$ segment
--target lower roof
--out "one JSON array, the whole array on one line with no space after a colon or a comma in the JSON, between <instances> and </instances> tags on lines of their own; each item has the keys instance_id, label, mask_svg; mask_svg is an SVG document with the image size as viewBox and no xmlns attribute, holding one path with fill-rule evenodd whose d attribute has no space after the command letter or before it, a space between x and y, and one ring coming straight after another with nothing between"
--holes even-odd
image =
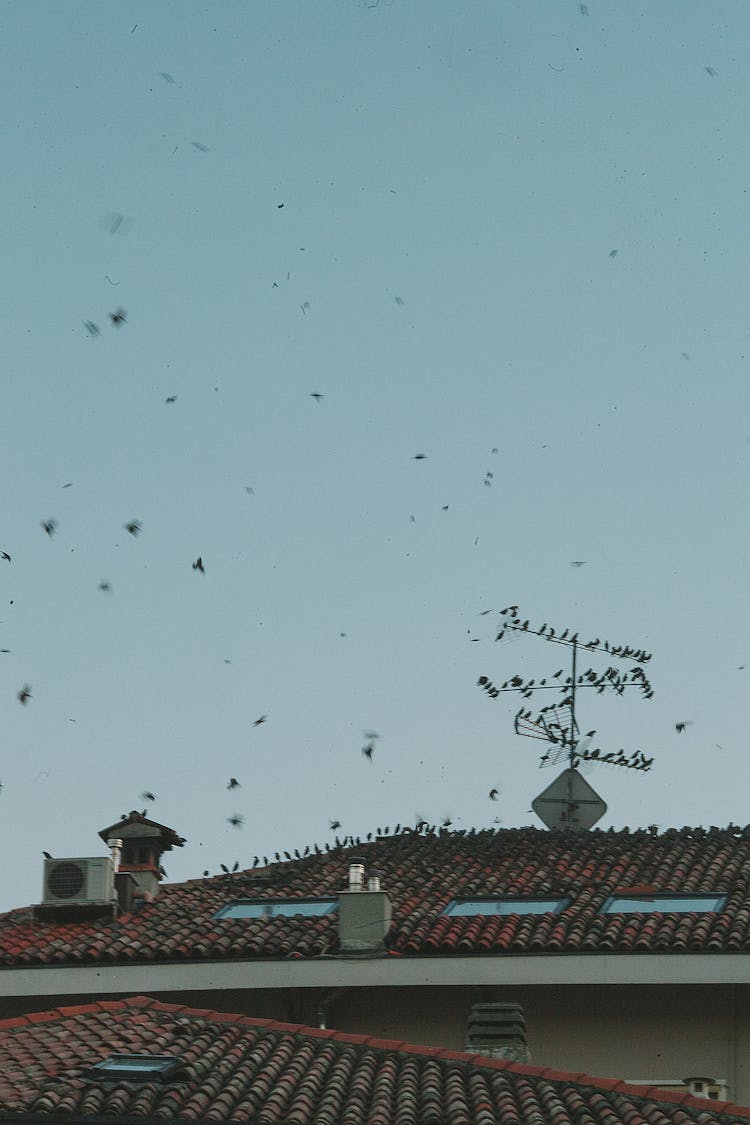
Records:
<instances>
[{"instance_id":1,"label":"lower roof","mask_svg":"<svg viewBox=\"0 0 750 1125\"><path fill-rule=\"evenodd\" d=\"M750 1108L618 1081L493 1059L448 1050L163 1003L141 996L120 1001L98 1002L0 1021L0 1118L112 1121L117 1118L134 1120L223 1121L289 1125L535 1125L542 1120L553 1125L635 1123L642 1125L705 1125L750 1119ZM181 1063L176 1073L158 1081L95 1080L85 1074L93 1065L115 1054L173 1056Z\"/></svg>"}]
</instances>

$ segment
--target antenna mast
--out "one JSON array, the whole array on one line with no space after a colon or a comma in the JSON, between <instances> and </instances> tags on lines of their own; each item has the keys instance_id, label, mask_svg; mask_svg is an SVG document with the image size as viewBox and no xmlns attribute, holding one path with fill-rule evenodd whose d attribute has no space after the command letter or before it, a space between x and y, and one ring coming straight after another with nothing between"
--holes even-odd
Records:
<instances>
[{"instance_id":1,"label":"antenna mast","mask_svg":"<svg viewBox=\"0 0 750 1125\"><path fill-rule=\"evenodd\" d=\"M611 690L621 695L627 687L639 687L645 700L653 697L653 691L642 667L651 660L651 654L627 645L613 645L599 639L581 643L578 634L566 629L560 633L546 623L538 629L529 628L529 620L522 621L516 605L500 611L501 623L495 640L500 642L509 631L525 633L571 648L571 675L562 681L563 668L549 678L527 680L517 674L497 687L484 675L479 677L478 684L492 699L506 692L519 692L524 700L531 698L535 692L547 690L562 692L563 698L558 703L544 706L536 713L522 706L514 717L514 731L521 736L540 739L547 744L540 761L540 767L567 759L567 769L532 805L548 827L591 827L606 810L606 805L576 770L582 761L614 765L646 772L651 769L653 758L648 758L639 750L627 755L621 748L617 754L590 748L596 731L590 731L581 739L576 716L576 695L580 688L596 688L599 694ZM622 672L610 665L602 672L591 669L578 673L578 648L635 662L631 668ZM590 806L588 813L580 806ZM546 806L555 806L551 813Z\"/></svg>"}]
</instances>

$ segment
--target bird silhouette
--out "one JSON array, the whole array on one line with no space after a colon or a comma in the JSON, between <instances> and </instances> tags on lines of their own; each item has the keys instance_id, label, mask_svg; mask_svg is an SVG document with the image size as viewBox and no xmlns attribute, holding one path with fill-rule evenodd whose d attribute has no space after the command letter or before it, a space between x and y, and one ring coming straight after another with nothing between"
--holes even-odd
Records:
<instances>
[{"instance_id":1,"label":"bird silhouette","mask_svg":"<svg viewBox=\"0 0 750 1125\"><path fill-rule=\"evenodd\" d=\"M153 802L157 799L153 793L149 791L144 791L141 795L141 799L145 799L145 800Z\"/></svg>"},{"instance_id":2,"label":"bird silhouette","mask_svg":"<svg viewBox=\"0 0 750 1125\"><path fill-rule=\"evenodd\" d=\"M317 392L313 392L308 396L311 397L319 404L324 397L322 393Z\"/></svg>"},{"instance_id":3,"label":"bird silhouette","mask_svg":"<svg viewBox=\"0 0 750 1125\"><path fill-rule=\"evenodd\" d=\"M9 562L10 563L12 561L9 553L3 550L4 551L0 552L0 557L4 560Z\"/></svg>"},{"instance_id":4,"label":"bird silhouette","mask_svg":"<svg viewBox=\"0 0 750 1125\"><path fill-rule=\"evenodd\" d=\"M52 538L55 533L57 526L56 520L53 518L41 522L41 526L49 537Z\"/></svg>"},{"instance_id":5,"label":"bird silhouette","mask_svg":"<svg viewBox=\"0 0 750 1125\"><path fill-rule=\"evenodd\" d=\"M98 585L99 590L105 592L111 592L112 588L110 582L106 580L101 580Z\"/></svg>"},{"instance_id":6,"label":"bird silhouette","mask_svg":"<svg viewBox=\"0 0 750 1125\"><path fill-rule=\"evenodd\" d=\"M253 727L257 727L261 725L267 721L268 715L262 715L253 722Z\"/></svg>"},{"instance_id":7,"label":"bird silhouette","mask_svg":"<svg viewBox=\"0 0 750 1125\"><path fill-rule=\"evenodd\" d=\"M234 789L241 786L238 780L234 777L230 777L229 781L226 787L229 790Z\"/></svg>"},{"instance_id":8,"label":"bird silhouette","mask_svg":"<svg viewBox=\"0 0 750 1125\"><path fill-rule=\"evenodd\" d=\"M421 460L426 459L426 455L422 453L415 455L411 459L417 460Z\"/></svg>"},{"instance_id":9,"label":"bird silhouette","mask_svg":"<svg viewBox=\"0 0 750 1125\"><path fill-rule=\"evenodd\" d=\"M678 733L683 733L687 725L692 725L691 721L680 721L675 724L675 728Z\"/></svg>"},{"instance_id":10,"label":"bird silhouette","mask_svg":"<svg viewBox=\"0 0 750 1125\"><path fill-rule=\"evenodd\" d=\"M570 565L576 567L580 567L584 565L586 561L584 560L573 560L575 561L571 561Z\"/></svg>"},{"instance_id":11,"label":"bird silhouette","mask_svg":"<svg viewBox=\"0 0 750 1125\"><path fill-rule=\"evenodd\" d=\"M118 327L123 323L127 323L127 316L126 311L120 307L115 312L108 314L113 325L113 326Z\"/></svg>"},{"instance_id":12,"label":"bird silhouette","mask_svg":"<svg viewBox=\"0 0 750 1125\"><path fill-rule=\"evenodd\" d=\"M499 792L497 788L492 788L489 792L488 796L490 800L495 801L498 799Z\"/></svg>"},{"instance_id":13,"label":"bird silhouette","mask_svg":"<svg viewBox=\"0 0 750 1125\"><path fill-rule=\"evenodd\" d=\"M200 571L204 575L205 571L202 559L203 558L199 556L192 564L192 569Z\"/></svg>"},{"instance_id":14,"label":"bird silhouette","mask_svg":"<svg viewBox=\"0 0 750 1125\"><path fill-rule=\"evenodd\" d=\"M241 828L244 822L244 818L241 814L237 813L227 818L227 822L234 828Z\"/></svg>"},{"instance_id":15,"label":"bird silhouette","mask_svg":"<svg viewBox=\"0 0 750 1125\"><path fill-rule=\"evenodd\" d=\"M362 754L370 761L372 761L374 750L375 749L374 742L369 742L362 747Z\"/></svg>"},{"instance_id":16,"label":"bird silhouette","mask_svg":"<svg viewBox=\"0 0 750 1125\"><path fill-rule=\"evenodd\" d=\"M25 706L28 700L32 698L30 685L25 684L17 694L17 698L21 704Z\"/></svg>"},{"instance_id":17,"label":"bird silhouette","mask_svg":"<svg viewBox=\"0 0 750 1125\"><path fill-rule=\"evenodd\" d=\"M49 860L53 860L53 856L47 851L43 851L43 855L45 859Z\"/></svg>"},{"instance_id":18,"label":"bird silhouette","mask_svg":"<svg viewBox=\"0 0 750 1125\"><path fill-rule=\"evenodd\" d=\"M91 337L97 337L101 334L99 326L94 322L90 320L84 320L83 323L86 330Z\"/></svg>"},{"instance_id":19,"label":"bird silhouette","mask_svg":"<svg viewBox=\"0 0 750 1125\"><path fill-rule=\"evenodd\" d=\"M136 519L134 519L122 525L132 536L137 537L142 529L142 525L140 521Z\"/></svg>"},{"instance_id":20,"label":"bird silhouette","mask_svg":"<svg viewBox=\"0 0 750 1125\"><path fill-rule=\"evenodd\" d=\"M337 819L329 821L329 830L334 831L341 827L341 822Z\"/></svg>"},{"instance_id":21,"label":"bird silhouette","mask_svg":"<svg viewBox=\"0 0 750 1125\"><path fill-rule=\"evenodd\" d=\"M165 398L165 404L172 404L176 402L178 397L175 393L175 395L170 395Z\"/></svg>"}]
</instances>

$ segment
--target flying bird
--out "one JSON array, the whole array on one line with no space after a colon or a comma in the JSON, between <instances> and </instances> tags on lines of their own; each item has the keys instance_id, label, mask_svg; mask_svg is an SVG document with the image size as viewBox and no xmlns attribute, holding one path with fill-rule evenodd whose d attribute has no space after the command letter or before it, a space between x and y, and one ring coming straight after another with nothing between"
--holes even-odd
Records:
<instances>
[{"instance_id":1,"label":"flying bird","mask_svg":"<svg viewBox=\"0 0 750 1125\"><path fill-rule=\"evenodd\" d=\"M111 592L112 588L110 582L106 580L101 580L98 585L98 589L103 592Z\"/></svg>"},{"instance_id":2,"label":"flying bird","mask_svg":"<svg viewBox=\"0 0 750 1125\"><path fill-rule=\"evenodd\" d=\"M329 821L329 830L334 831L341 827L341 822L337 819Z\"/></svg>"},{"instance_id":3,"label":"flying bird","mask_svg":"<svg viewBox=\"0 0 750 1125\"><path fill-rule=\"evenodd\" d=\"M226 787L229 790L237 788L241 786L238 780L234 777L230 777L229 781Z\"/></svg>"},{"instance_id":4,"label":"flying bird","mask_svg":"<svg viewBox=\"0 0 750 1125\"><path fill-rule=\"evenodd\" d=\"M10 554L3 550L4 551L0 552L0 557L4 560L9 562L10 564L11 560L12 562Z\"/></svg>"},{"instance_id":5,"label":"flying bird","mask_svg":"<svg viewBox=\"0 0 750 1125\"><path fill-rule=\"evenodd\" d=\"M231 816L227 818L227 822L235 828L241 828L244 822L244 818L240 813L236 813Z\"/></svg>"},{"instance_id":6,"label":"flying bird","mask_svg":"<svg viewBox=\"0 0 750 1125\"><path fill-rule=\"evenodd\" d=\"M618 249L612 249L609 253L609 257L611 258L615 258L616 257L618 253Z\"/></svg>"},{"instance_id":7,"label":"flying bird","mask_svg":"<svg viewBox=\"0 0 750 1125\"><path fill-rule=\"evenodd\" d=\"M257 727L266 722L268 716L264 714L257 719L253 722L253 727Z\"/></svg>"},{"instance_id":8,"label":"flying bird","mask_svg":"<svg viewBox=\"0 0 750 1125\"><path fill-rule=\"evenodd\" d=\"M165 398L165 404L172 404L176 402L178 397L175 393L175 395L170 395Z\"/></svg>"},{"instance_id":9,"label":"flying bird","mask_svg":"<svg viewBox=\"0 0 750 1125\"><path fill-rule=\"evenodd\" d=\"M192 564L192 569L200 571L204 575L205 571L202 559L203 558L199 556Z\"/></svg>"},{"instance_id":10,"label":"flying bird","mask_svg":"<svg viewBox=\"0 0 750 1125\"><path fill-rule=\"evenodd\" d=\"M324 397L322 393L317 392L313 392L308 396L311 397L319 404Z\"/></svg>"},{"instance_id":11,"label":"flying bird","mask_svg":"<svg viewBox=\"0 0 750 1125\"><path fill-rule=\"evenodd\" d=\"M426 455L422 453L415 455L411 459L417 460L421 460L426 459Z\"/></svg>"},{"instance_id":12,"label":"flying bird","mask_svg":"<svg viewBox=\"0 0 750 1125\"><path fill-rule=\"evenodd\" d=\"M21 704L25 706L28 700L32 698L30 685L25 684L21 690L17 694L17 698Z\"/></svg>"},{"instance_id":13,"label":"flying bird","mask_svg":"<svg viewBox=\"0 0 750 1125\"><path fill-rule=\"evenodd\" d=\"M122 307L118 307L115 312L108 314L113 325L113 326L118 327L122 324L127 322L127 313Z\"/></svg>"},{"instance_id":14,"label":"flying bird","mask_svg":"<svg viewBox=\"0 0 750 1125\"><path fill-rule=\"evenodd\" d=\"M707 74L712 77L716 77L717 71L711 66L705 66L704 69Z\"/></svg>"},{"instance_id":15,"label":"flying bird","mask_svg":"<svg viewBox=\"0 0 750 1125\"><path fill-rule=\"evenodd\" d=\"M91 337L98 337L101 333L98 325L94 322L90 320L84 320L83 323L86 330Z\"/></svg>"},{"instance_id":16,"label":"flying bird","mask_svg":"<svg viewBox=\"0 0 750 1125\"><path fill-rule=\"evenodd\" d=\"M489 792L488 796L490 800L495 801L498 799L499 791L497 788L492 788Z\"/></svg>"},{"instance_id":17,"label":"flying bird","mask_svg":"<svg viewBox=\"0 0 750 1125\"><path fill-rule=\"evenodd\" d=\"M580 567L586 564L586 560L573 560L575 561L571 561L570 565L576 567Z\"/></svg>"},{"instance_id":18,"label":"flying bird","mask_svg":"<svg viewBox=\"0 0 750 1125\"><path fill-rule=\"evenodd\" d=\"M375 746L372 740L362 747L362 752L365 757L370 761L372 761Z\"/></svg>"},{"instance_id":19,"label":"flying bird","mask_svg":"<svg viewBox=\"0 0 750 1125\"><path fill-rule=\"evenodd\" d=\"M125 523L124 527L132 536L137 537L142 529L142 525L140 521L135 519Z\"/></svg>"},{"instance_id":20,"label":"flying bird","mask_svg":"<svg viewBox=\"0 0 750 1125\"><path fill-rule=\"evenodd\" d=\"M197 150L205 153L209 151L208 146L207 146L201 142L197 142L193 141L192 144Z\"/></svg>"},{"instance_id":21,"label":"flying bird","mask_svg":"<svg viewBox=\"0 0 750 1125\"><path fill-rule=\"evenodd\" d=\"M53 517L49 519L41 522L41 526L49 537L52 538L55 533L57 525L56 521Z\"/></svg>"},{"instance_id":22,"label":"flying bird","mask_svg":"<svg viewBox=\"0 0 750 1125\"><path fill-rule=\"evenodd\" d=\"M141 795L141 799L145 799L145 800L153 802L157 799L153 793L149 791L144 791Z\"/></svg>"},{"instance_id":23,"label":"flying bird","mask_svg":"<svg viewBox=\"0 0 750 1125\"><path fill-rule=\"evenodd\" d=\"M685 729L687 725L692 725L692 721L680 721L675 724L675 728L678 733L682 733Z\"/></svg>"}]
</instances>

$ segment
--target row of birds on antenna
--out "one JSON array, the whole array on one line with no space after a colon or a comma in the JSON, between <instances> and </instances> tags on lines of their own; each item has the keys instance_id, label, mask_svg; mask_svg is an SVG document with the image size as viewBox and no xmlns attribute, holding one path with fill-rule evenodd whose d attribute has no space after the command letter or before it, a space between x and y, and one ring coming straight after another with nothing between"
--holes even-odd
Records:
<instances>
[{"instance_id":1,"label":"row of birds on antenna","mask_svg":"<svg viewBox=\"0 0 750 1125\"><path fill-rule=\"evenodd\" d=\"M642 649L636 649L628 645L610 645L608 641L603 641L599 638L586 642L580 642L578 633L566 628L561 632L555 630L552 626L545 623L538 629L531 628L529 619L522 620L518 613L518 606L511 606L499 611L500 616L505 618L495 638L496 642L502 640L507 631L520 631L543 637L548 640L571 645L575 644L588 650L601 650L619 658L633 659L640 663L646 663L651 660L652 654L646 652ZM482 611L482 615L493 611Z\"/></svg>"},{"instance_id":2,"label":"row of birds on antenna","mask_svg":"<svg viewBox=\"0 0 750 1125\"><path fill-rule=\"evenodd\" d=\"M624 674L610 666L600 673L590 668L576 677L575 682L576 687L592 687L597 689L601 695L608 687L621 695L627 686L640 686L645 699L650 699L653 695L653 690L642 669L638 665ZM561 679L563 668L548 678L526 680L517 674L497 687L484 675L480 676L477 682L492 698L496 698L501 692L519 692L523 698L531 698L534 691L555 689L563 691L572 688L574 682L571 676ZM558 703L545 706L540 714L562 705ZM549 682L555 680L559 683Z\"/></svg>"}]
</instances>

